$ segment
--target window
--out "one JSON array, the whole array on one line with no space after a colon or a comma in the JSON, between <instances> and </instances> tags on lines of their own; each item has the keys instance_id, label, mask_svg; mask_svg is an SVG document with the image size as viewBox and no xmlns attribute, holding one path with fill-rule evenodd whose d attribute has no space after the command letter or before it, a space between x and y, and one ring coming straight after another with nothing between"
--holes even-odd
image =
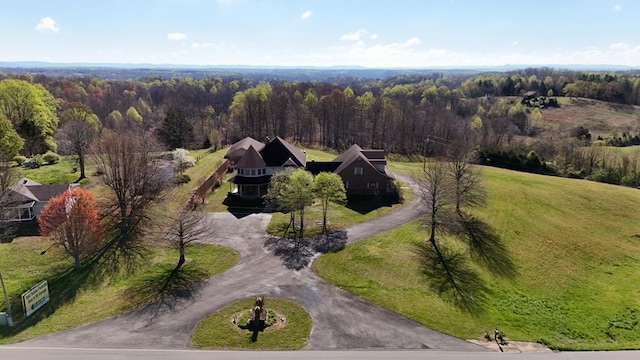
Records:
<instances>
[{"instance_id":1,"label":"window","mask_svg":"<svg viewBox=\"0 0 640 360\"><path fill-rule=\"evenodd\" d=\"M371 182L367 183L367 188L370 189L378 189L379 187L379 183L375 182Z\"/></svg>"},{"instance_id":2,"label":"window","mask_svg":"<svg viewBox=\"0 0 640 360\"><path fill-rule=\"evenodd\" d=\"M256 170L254 169L251 170L251 175L254 176L256 175Z\"/></svg>"},{"instance_id":3,"label":"window","mask_svg":"<svg viewBox=\"0 0 640 360\"><path fill-rule=\"evenodd\" d=\"M244 169L238 169L239 176L240 175L244 175Z\"/></svg>"},{"instance_id":4,"label":"window","mask_svg":"<svg viewBox=\"0 0 640 360\"><path fill-rule=\"evenodd\" d=\"M361 167L354 167L354 175L362 175L363 173L363 168Z\"/></svg>"},{"instance_id":5,"label":"window","mask_svg":"<svg viewBox=\"0 0 640 360\"><path fill-rule=\"evenodd\" d=\"M345 182L345 189L348 189L349 187L349 182L347 179Z\"/></svg>"}]
</instances>

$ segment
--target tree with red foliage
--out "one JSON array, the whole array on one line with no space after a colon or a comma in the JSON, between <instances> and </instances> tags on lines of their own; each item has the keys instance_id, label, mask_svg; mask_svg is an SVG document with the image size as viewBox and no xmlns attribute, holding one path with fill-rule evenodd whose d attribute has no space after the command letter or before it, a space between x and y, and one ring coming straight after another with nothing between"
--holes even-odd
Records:
<instances>
[{"instance_id":1,"label":"tree with red foliage","mask_svg":"<svg viewBox=\"0 0 640 360\"><path fill-rule=\"evenodd\" d=\"M38 218L39 227L41 235L51 238L54 243L62 245L67 253L75 258L75 268L80 268L80 258L85 255L91 254L98 249L102 238L102 226L96 208L96 204L93 194L89 191L79 187L75 187L51 199Z\"/></svg>"}]
</instances>

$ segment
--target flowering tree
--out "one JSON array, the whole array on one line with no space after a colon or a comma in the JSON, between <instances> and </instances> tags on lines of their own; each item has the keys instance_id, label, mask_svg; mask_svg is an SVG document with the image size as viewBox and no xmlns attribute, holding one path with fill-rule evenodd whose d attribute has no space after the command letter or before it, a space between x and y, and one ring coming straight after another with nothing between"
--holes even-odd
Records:
<instances>
[{"instance_id":1,"label":"flowering tree","mask_svg":"<svg viewBox=\"0 0 640 360\"><path fill-rule=\"evenodd\" d=\"M75 187L51 199L37 219L41 235L51 238L53 242L63 246L66 252L75 259L75 268L80 267L80 258L85 255L92 254L99 247L102 237L102 227L97 213L95 200L92 193L79 187Z\"/></svg>"}]
</instances>

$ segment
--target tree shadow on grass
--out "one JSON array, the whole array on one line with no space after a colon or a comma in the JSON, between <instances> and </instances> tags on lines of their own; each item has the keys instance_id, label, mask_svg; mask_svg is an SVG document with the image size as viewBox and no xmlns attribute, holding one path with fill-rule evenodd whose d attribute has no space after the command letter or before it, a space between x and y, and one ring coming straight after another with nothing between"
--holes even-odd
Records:
<instances>
[{"instance_id":1,"label":"tree shadow on grass","mask_svg":"<svg viewBox=\"0 0 640 360\"><path fill-rule=\"evenodd\" d=\"M345 230L339 230L326 234L322 234L302 239L294 239L282 237L271 237L266 240L264 246L275 255L281 258L286 268L293 270L300 270L309 265L312 257L317 253L324 253L341 250L345 246L347 238L347 234Z\"/></svg>"},{"instance_id":2,"label":"tree shadow on grass","mask_svg":"<svg viewBox=\"0 0 640 360\"><path fill-rule=\"evenodd\" d=\"M514 279L518 274L518 270L509 253L503 241L488 224L472 216L471 218L462 220L462 235L466 237L469 245L472 259L480 264L484 265L491 273L510 279Z\"/></svg>"},{"instance_id":3,"label":"tree shadow on grass","mask_svg":"<svg viewBox=\"0 0 640 360\"><path fill-rule=\"evenodd\" d=\"M173 266L158 266L152 270L147 274L134 282L132 286L125 291L125 296L131 299L132 303L140 305L147 304L144 308L142 312L153 314L152 318L161 310L165 308L170 310L174 309L179 300L184 299L189 299L196 295L202 284L201 280L206 277L205 271L192 263L188 263L177 269Z\"/></svg>"},{"instance_id":4,"label":"tree shadow on grass","mask_svg":"<svg viewBox=\"0 0 640 360\"><path fill-rule=\"evenodd\" d=\"M426 277L430 288L439 294L444 300L449 302L461 310L471 314L478 314L483 311L487 299L488 289L478 273L472 269L469 263L469 259L440 245L440 255L432 245L422 242L415 243L415 249L422 267L422 272Z\"/></svg>"}]
</instances>

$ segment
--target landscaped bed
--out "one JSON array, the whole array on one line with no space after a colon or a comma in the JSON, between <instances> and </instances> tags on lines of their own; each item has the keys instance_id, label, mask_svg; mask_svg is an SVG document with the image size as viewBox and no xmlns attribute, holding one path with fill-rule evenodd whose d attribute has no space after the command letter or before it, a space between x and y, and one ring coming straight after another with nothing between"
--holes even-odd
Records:
<instances>
[{"instance_id":1,"label":"landscaped bed","mask_svg":"<svg viewBox=\"0 0 640 360\"><path fill-rule=\"evenodd\" d=\"M208 316L197 325L192 334L192 343L194 347L210 349L235 349L258 350L294 350L303 347L306 343L310 334L312 325L311 317L300 305L288 300L276 298L264 298L264 307L268 313L267 323L272 323L262 331L254 332L247 324L250 310L255 306L256 298L247 298L231 304Z\"/></svg>"}]
</instances>

